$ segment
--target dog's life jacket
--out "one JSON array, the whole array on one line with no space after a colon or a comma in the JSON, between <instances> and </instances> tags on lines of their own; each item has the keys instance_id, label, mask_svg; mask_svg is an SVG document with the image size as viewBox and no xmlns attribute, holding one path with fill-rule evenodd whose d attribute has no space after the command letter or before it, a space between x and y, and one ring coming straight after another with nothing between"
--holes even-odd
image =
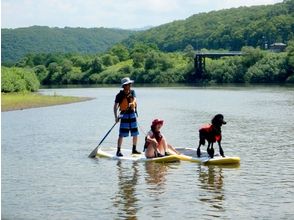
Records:
<instances>
[{"instance_id":1,"label":"dog's life jacket","mask_svg":"<svg viewBox=\"0 0 294 220\"><path fill-rule=\"evenodd\" d=\"M202 126L199 130L200 133L204 133L208 134L211 140L209 141L216 142L221 140L221 133L217 134L219 133L216 133L216 129L217 130L214 126L215 125L209 124L205 124L207 125ZM210 135L213 134L213 136Z\"/></svg>"}]
</instances>

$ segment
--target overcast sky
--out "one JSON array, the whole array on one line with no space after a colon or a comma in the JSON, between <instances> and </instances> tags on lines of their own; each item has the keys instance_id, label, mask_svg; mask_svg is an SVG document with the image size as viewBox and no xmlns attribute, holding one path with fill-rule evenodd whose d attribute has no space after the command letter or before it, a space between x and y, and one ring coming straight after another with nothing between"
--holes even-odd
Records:
<instances>
[{"instance_id":1,"label":"overcast sky","mask_svg":"<svg viewBox=\"0 0 294 220\"><path fill-rule=\"evenodd\" d=\"M246 6L266 4L274 4L283 0L2 0L1 17L2 15L2 28L8 28L25 27L35 25L41 25L53 27L62 27L66 26L73 27L116 27L128 29L149 26L154 26L180 19L184 19L196 13L241 6Z\"/></svg>"}]
</instances>

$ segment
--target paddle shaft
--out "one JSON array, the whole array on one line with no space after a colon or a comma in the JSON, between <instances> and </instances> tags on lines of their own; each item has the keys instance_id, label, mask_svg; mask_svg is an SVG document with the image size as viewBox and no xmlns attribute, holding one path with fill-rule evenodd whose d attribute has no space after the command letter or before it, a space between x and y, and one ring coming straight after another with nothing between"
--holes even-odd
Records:
<instances>
[{"instance_id":1,"label":"paddle shaft","mask_svg":"<svg viewBox=\"0 0 294 220\"><path fill-rule=\"evenodd\" d=\"M103 138L95 149L90 153L88 157L92 158L96 157L97 152L100 146L109 134L119 121L120 120L116 121L110 129ZM129 112L130 107L128 107L124 114L119 118L119 119L123 118L126 113L127 115L128 110Z\"/></svg>"},{"instance_id":2,"label":"paddle shaft","mask_svg":"<svg viewBox=\"0 0 294 220\"><path fill-rule=\"evenodd\" d=\"M90 158L94 158L95 157L100 146L112 130L116 125L118 122L118 121L113 124L113 125L103 138L97 146L89 155Z\"/></svg>"}]
</instances>

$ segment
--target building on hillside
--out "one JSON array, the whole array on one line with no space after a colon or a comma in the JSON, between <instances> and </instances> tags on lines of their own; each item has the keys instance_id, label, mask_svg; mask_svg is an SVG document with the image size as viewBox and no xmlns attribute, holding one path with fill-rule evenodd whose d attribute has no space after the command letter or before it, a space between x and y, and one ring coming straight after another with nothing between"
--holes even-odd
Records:
<instances>
[{"instance_id":1,"label":"building on hillside","mask_svg":"<svg viewBox=\"0 0 294 220\"><path fill-rule=\"evenodd\" d=\"M269 49L273 52L276 52L277 53L285 51L285 49L287 45L283 43L275 43L271 44Z\"/></svg>"}]
</instances>

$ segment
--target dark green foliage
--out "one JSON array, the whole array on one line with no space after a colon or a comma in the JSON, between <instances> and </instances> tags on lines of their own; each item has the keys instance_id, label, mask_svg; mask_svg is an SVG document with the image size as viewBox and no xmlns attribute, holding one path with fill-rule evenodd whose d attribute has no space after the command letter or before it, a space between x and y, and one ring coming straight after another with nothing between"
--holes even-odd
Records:
<instances>
[{"instance_id":1,"label":"dark green foliage","mask_svg":"<svg viewBox=\"0 0 294 220\"><path fill-rule=\"evenodd\" d=\"M176 21L153 28L133 35L124 41L127 45L132 45L138 43L152 43L157 45L160 50L167 51L183 51L189 44L198 51L202 48L213 49L239 50L244 46L260 47L264 49L266 43L269 45L275 42L283 42L285 43L294 37L294 0L289 0L273 5L262 6L242 7L236 8L197 14L183 20Z\"/></svg>"},{"instance_id":2,"label":"dark green foliage","mask_svg":"<svg viewBox=\"0 0 294 220\"><path fill-rule=\"evenodd\" d=\"M1 75L1 92L18 92L33 91L37 91L39 88L40 84L34 72L30 70L16 67L9 68L7 67L2 67L1 70L2 74Z\"/></svg>"},{"instance_id":3,"label":"dark green foliage","mask_svg":"<svg viewBox=\"0 0 294 220\"><path fill-rule=\"evenodd\" d=\"M91 67L91 73L98 73L102 72L103 68L103 63L101 58L97 57L95 57L91 64L90 69Z\"/></svg>"},{"instance_id":4,"label":"dark green foliage","mask_svg":"<svg viewBox=\"0 0 294 220\"><path fill-rule=\"evenodd\" d=\"M285 54L281 53L279 54L268 54L254 65L250 67L245 75L245 80L246 82L257 83L277 83L284 82L288 78L288 74L286 68L286 58Z\"/></svg>"},{"instance_id":5,"label":"dark green foliage","mask_svg":"<svg viewBox=\"0 0 294 220\"><path fill-rule=\"evenodd\" d=\"M28 55L15 65L27 68L32 68L43 85L69 84L106 83L119 83L121 78L128 76L132 77L137 83L192 83L197 82L194 67L194 60L192 59L193 49L190 45L182 52L165 53L160 51L155 47L148 45L136 44L135 46L128 49L121 45L117 45L104 54L88 56L75 54L44 54ZM214 60L206 58L206 67L204 75L200 82L223 83L274 83L293 82L293 58L294 50L293 43L290 42L286 52L282 53L274 53L251 47L243 47L244 56L226 57ZM118 56L114 55L114 51L118 51Z\"/></svg>"},{"instance_id":6,"label":"dark green foliage","mask_svg":"<svg viewBox=\"0 0 294 220\"><path fill-rule=\"evenodd\" d=\"M73 52L85 54L93 54L105 51L113 45L125 39L134 32L119 29L97 28L71 28L67 27L63 28L52 28L41 26L33 26L27 28L7 29L3 29L1 34L2 40L1 46L2 52L2 63L10 62L14 62L18 60L28 53L71 53ZM43 64L42 57L35 57L40 60L34 60L35 65Z\"/></svg>"},{"instance_id":7,"label":"dark green foliage","mask_svg":"<svg viewBox=\"0 0 294 220\"><path fill-rule=\"evenodd\" d=\"M243 69L241 63L242 62L240 57L230 57L228 58L224 58L219 60L215 60L208 62L205 76L206 80L217 83L243 83L244 81L244 74Z\"/></svg>"},{"instance_id":8,"label":"dark green foliage","mask_svg":"<svg viewBox=\"0 0 294 220\"><path fill-rule=\"evenodd\" d=\"M108 54L106 54L101 57L103 65L107 67L110 66L117 64L119 62L119 58L117 56Z\"/></svg>"},{"instance_id":9,"label":"dark green foliage","mask_svg":"<svg viewBox=\"0 0 294 220\"><path fill-rule=\"evenodd\" d=\"M288 46L286 50L287 52L286 63L288 67L288 71L292 74L294 74L294 40L293 40L291 41L290 41Z\"/></svg>"},{"instance_id":10,"label":"dark green foliage","mask_svg":"<svg viewBox=\"0 0 294 220\"><path fill-rule=\"evenodd\" d=\"M222 83L242 83L246 82L251 83L277 83L292 82L293 72L289 71L289 66L287 63L287 58L290 55L286 53L274 53L262 51L259 49L249 48L245 48L241 51L245 51L249 52L244 55L245 56L229 57L216 60L208 60L206 67L206 72L204 80L209 82Z\"/></svg>"},{"instance_id":11,"label":"dark green foliage","mask_svg":"<svg viewBox=\"0 0 294 220\"><path fill-rule=\"evenodd\" d=\"M117 56L119 60L120 61L124 61L128 59L129 59L129 52L127 48L123 45L122 44L118 44L114 46L110 49L110 53L114 56Z\"/></svg>"},{"instance_id":12,"label":"dark green foliage","mask_svg":"<svg viewBox=\"0 0 294 220\"><path fill-rule=\"evenodd\" d=\"M259 48L248 47L244 47L243 46L242 51L244 54L242 62L243 62L244 66L248 68L249 67L253 65L264 57L265 52L263 51Z\"/></svg>"},{"instance_id":13,"label":"dark green foliage","mask_svg":"<svg viewBox=\"0 0 294 220\"><path fill-rule=\"evenodd\" d=\"M48 72L45 66L43 65L38 65L33 68L33 69L40 83L43 83L46 78L47 78L48 74Z\"/></svg>"}]
</instances>

